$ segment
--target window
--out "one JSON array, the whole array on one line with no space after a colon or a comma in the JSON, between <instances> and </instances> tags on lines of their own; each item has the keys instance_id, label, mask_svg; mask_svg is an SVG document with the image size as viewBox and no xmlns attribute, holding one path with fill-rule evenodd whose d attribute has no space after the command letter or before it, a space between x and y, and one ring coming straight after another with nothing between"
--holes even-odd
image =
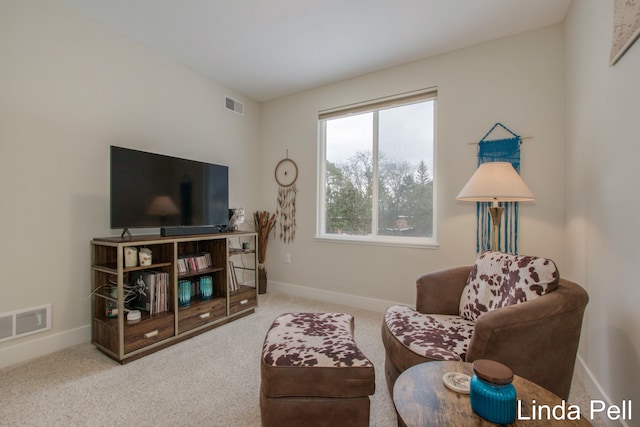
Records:
<instances>
[{"instance_id":1,"label":"window","mask_svg":"<svg viewBox=\"0 0 640 427\"><path fill-rule=\"evenodd\" d=\"M319 116L319 175L317 236L321 238L365 242L428 245L435 244L434 165L436 92L430 91L322 112Z\"/></svg>"}]
</instances>

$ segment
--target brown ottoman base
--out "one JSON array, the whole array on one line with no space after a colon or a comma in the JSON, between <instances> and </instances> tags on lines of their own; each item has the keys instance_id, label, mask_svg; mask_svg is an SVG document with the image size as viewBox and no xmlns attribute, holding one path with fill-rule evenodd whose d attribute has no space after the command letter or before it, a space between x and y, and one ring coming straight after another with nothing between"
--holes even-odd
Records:
<instances>
[{"instance_id":1,"label":"brown ottoman base","mask_svg":"<svg viewBox=\"0 0 640 427\"><path fill-rule=\"evenodd\" d=\"M375 390L375 375L373 365L356 346L353 337L354 320L352 316L342 313L289 313L279 316L273 323L264 341L261 368L261 391L260 399L262 427L309 426L314 427L355 426L369 426L370 396Z\"/></svg>"},{"instance_id":2,"label":"brown ottoman base","mask_svg":"<svg viewBox=\"0 0 640 427\"><path fill-rule=\"evenodd\" d=\"M263 426L297 427L318 426L369 426L370 402L369 397L343 398L297 397L287 397L273 398L267 397L261 392L260 401Z\"/></svg>"}]
</instances>

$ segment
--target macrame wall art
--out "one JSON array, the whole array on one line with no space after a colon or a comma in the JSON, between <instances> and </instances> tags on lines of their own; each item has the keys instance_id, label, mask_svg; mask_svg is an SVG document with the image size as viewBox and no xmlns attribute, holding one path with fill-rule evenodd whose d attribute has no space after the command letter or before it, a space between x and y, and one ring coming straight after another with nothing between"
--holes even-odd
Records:
<instances>
[{"instance_id":1,"label":"macrame wall art","mask_svg":"<svg viewBox=\"0 0 640 427\"><path fill-rule=\"evenodd\" d=\"M276 216L279 233L279 238L285 243L290 243L295 239L296 223L295 217L296 211L296 192L297 194L296 182L298 174L298 168L296 164L293 160L288 158L288 149L287 156L276 165L275 172L275 178L278 185L278 206L276 210Z\"/></svg>"},{"instance_id":2,"label":"macrame wall art","mask_svg":"<svg viewBox=\"0 0 640 427\"><path fill-rule=\"evenodd\" d=\"M520 146L523 138L500 123L496 123L478 143L478 166L483 163L497 161L510 162L516 171L520 174ZM508 253L518 254L518 220L519 202L501 202L500 206L504 207L503 222L498 230L498 250ZM477 219L476 252L480 253L490 248L490 234L491 220L488 210L492 202L477 202ZM498 126L503 129L510 135L506 138L494 139L488 139Z\"/></svg>"}]
</instances>

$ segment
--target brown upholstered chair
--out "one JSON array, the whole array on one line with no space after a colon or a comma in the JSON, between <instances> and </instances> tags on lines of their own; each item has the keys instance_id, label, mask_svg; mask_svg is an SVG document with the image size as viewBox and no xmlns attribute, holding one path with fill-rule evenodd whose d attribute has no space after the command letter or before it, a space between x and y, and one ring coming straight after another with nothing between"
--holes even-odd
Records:
<instances>
[{"instance_id":1,"label":"brown upholstered chair","mask_svg":"<svg viewBox=\"0 0 640 427\"><path fill-rule=\"evenodd\" d=\"M416 309L395 305L387 309L382 327L382 337L386 352L385 369L387 384L391 393L396 379L400 373L414 365L435 360L460 360L471 362L477 359L492 359L509 366L515 374L537 383L566 400L570 389L584 312L589 299L586 291L577 284L561 278L554 263L542 258L510 255L497 252L485 252L479 257L474 266L460 267L423 275L417 279Z\"/></svg>"}]
</instances>

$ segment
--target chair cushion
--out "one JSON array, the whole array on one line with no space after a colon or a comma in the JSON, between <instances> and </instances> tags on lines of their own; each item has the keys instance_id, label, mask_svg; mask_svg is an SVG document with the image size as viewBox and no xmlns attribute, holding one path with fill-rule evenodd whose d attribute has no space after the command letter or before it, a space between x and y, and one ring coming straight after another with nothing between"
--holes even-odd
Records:
<instances>
[{"instance_id":1,"label":"chair cushion","mask_svg":"<svg viewBox=\"0 0 640 427\"><path fill-rule=\"evenodd\" d=\"M406 347L416 354L435 360L465 360L465 356L473 330L474 323L456 315L422 314L409 307L399 305L395 305L388 308L385 314L385 321L388 328L395 337Z\"/></svg>"},{"instance_id":2,"label":"chair cushion","mask_svg":"<svg viewBox=\"0 0 640 427\"><path fill-rule=\"evenodd\" d=\"M557 289L559 278L559 274L555 263L548 259L530 256L519 256L498 252L486 251L476 261L469 275L461 297L459 309L462 317L470 321L474 321L483 313L536 298Z\"/></svg>"}]
</instances>

